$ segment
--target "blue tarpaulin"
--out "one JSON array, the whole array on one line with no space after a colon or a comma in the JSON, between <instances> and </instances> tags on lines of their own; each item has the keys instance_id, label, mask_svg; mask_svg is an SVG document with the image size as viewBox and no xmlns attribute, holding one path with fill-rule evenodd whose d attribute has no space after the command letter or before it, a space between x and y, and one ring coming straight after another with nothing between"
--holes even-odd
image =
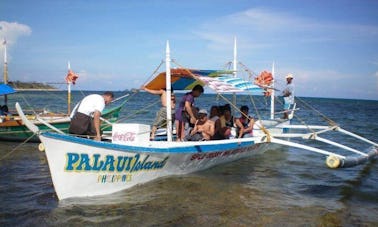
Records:
<instances>
[{"instance_id":1,"label":"blue tarpaulin","mask_svg":"<svg viewBox=\"0 0 378 227\"><path fill-rule=\"evenodd\" d=\"M13 88L8 85L4 84L0 84L0 95L4 95L11 94L16 92Z\"/></svg>"}]
</instances>

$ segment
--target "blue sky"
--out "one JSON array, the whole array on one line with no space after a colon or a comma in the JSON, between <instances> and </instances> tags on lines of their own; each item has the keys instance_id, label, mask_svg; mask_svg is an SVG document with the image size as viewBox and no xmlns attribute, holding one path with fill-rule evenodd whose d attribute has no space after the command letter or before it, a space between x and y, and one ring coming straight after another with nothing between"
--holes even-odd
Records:
<instances>
[{"instance_id":1,"label":"blue sky","mask_svg":"<svg viewBox=\"0 0 378 227\"><path fill-rule=\"evenodd\" d=\"M136 0L118 1L64 1L34 1L2 0L0 4L0 38L6 37L8 42L8 63L10 80L49 82L63 82L67 71L67 62L70 61L72 69L80 75L74 90L121 90L140 87L149 77L164 58L166 40L170 41L172 58L185 67L207 69L223 69L225 64L233 59L233 40L236 35L238 41L238 60L256 73L271 69L272 62L275 62L276 81L279 89L284 86L284 78L287 73L293 73L295 77L296 94L300 96L369 99L378 100L378 1L372 0L357 1L353 0L275 0L256 1L252 0L186 1L151 0L141 1Z\"/></svg>"}]
</instances>

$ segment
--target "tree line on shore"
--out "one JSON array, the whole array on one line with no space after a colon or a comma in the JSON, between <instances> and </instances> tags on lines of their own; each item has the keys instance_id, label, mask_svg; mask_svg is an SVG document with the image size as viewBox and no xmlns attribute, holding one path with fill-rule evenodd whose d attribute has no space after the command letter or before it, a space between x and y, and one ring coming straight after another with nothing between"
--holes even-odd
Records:
<instances>
[{"instance_id":1,"label":"tree line on shore","mask_svg":"<svg viewBox=\"0 0 378 227\"><path fill-rule=\"evenodd\" d=\"M35 82L29 82L13 81L9 81L8 84L12 87L16 89L55 89L57 88L53 86L45 83Z\"/></svg>"}]
</instances>

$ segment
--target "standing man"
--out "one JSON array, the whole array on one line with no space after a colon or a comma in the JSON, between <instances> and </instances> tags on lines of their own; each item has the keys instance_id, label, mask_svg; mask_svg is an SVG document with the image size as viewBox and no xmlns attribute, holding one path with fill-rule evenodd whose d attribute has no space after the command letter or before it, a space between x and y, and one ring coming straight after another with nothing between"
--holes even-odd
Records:
<instances>
[{"instance_id":1,"label":"standing man","mask_svg":"<svg viewBox=\"0 0 378 227\"><path fill-rule=\"evenodd\" d=\"M161 102L161 106L160 110L156 113L156 117L153 124L151 132L150 139L152 142L155 138L155 134L159 126L160 127L167 126L167 111L166 106L167 108L166 99L166 89L154 90L149 89L142 85L141 89L146 91L151 94L158 95L160 96ZM171 99L171 109L174 110L176 102L174 93L172 88Z\"/></svg>"},{"instance_id":2,"label":"standing man","mask_svg":"<svg viewBox=\"0 0 378 227\"><path fill-rule=\"evenodd\" d=\"M107 104L111 103L114 97L114 93L107 91L101 95L97 94L88 95L77 104L71 114L71 120L69 130L70 134L94 136L95 141L101 141L101 133L100 128L101 120L100 122L101 113Z\"/></svg>"},{"instance_id":3,"label":"standing man","mask_svg":"<svg viewBox=\"0 0 378 227\"><path fill-rule=\"evenodd\" d=\"M203 87L201 85L197 84L197 85L193 87L192 91L187 93L183 96L175 113L176 130L177 136L177 141L183 141L183 140L185 136L185 123L189 123L194 124L197 120L196 113L197 115L196 107L195 109L194 102L194 98L199 97L204 91Z\"/></svg>"},{"instance_id":4,"label":"standing man","mask_svg":"<svg viewBox=\"0 0 378 227\"><path fill-rule=\"evenodd\" d=\"M288 74L286 77L287 84L285 89L283 90L284 104L284 119L288 119L289 111L292 107L293 104L294 106L294 85L293 82L292 84L293 76L292 74Z\"/></svg>"}]
</instances>

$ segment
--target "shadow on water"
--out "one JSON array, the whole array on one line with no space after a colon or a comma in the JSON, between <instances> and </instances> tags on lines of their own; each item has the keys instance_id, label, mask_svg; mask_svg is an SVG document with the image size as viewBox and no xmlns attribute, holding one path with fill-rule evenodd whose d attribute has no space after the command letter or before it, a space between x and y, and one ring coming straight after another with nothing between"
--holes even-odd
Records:
<instances>
[{"instance_id":1,"label":"shadow on water","mask_svg":"<svg viewBox=\"0 0 378 227\"><path fill-rule=\"evenodd\" d=\"M372 173L372 171L376 171L376 165L377 161L378 160L374 159L370 161L369 161L359 172L356 178L349 180L347 180L345 184L341 189L341 193L342 197L340 200L342 202L347 202L353 198L354 197L358 195L359 199L363 199L367 202L378 203L378 197L374 197L372 198L368 195L364 196L364 192L359 190L354 190L357 188L361 189L364 185L365 181L368 181ZM364 188L364 190L368 190L371 188Z\"/></svg>"}]
</instances>

